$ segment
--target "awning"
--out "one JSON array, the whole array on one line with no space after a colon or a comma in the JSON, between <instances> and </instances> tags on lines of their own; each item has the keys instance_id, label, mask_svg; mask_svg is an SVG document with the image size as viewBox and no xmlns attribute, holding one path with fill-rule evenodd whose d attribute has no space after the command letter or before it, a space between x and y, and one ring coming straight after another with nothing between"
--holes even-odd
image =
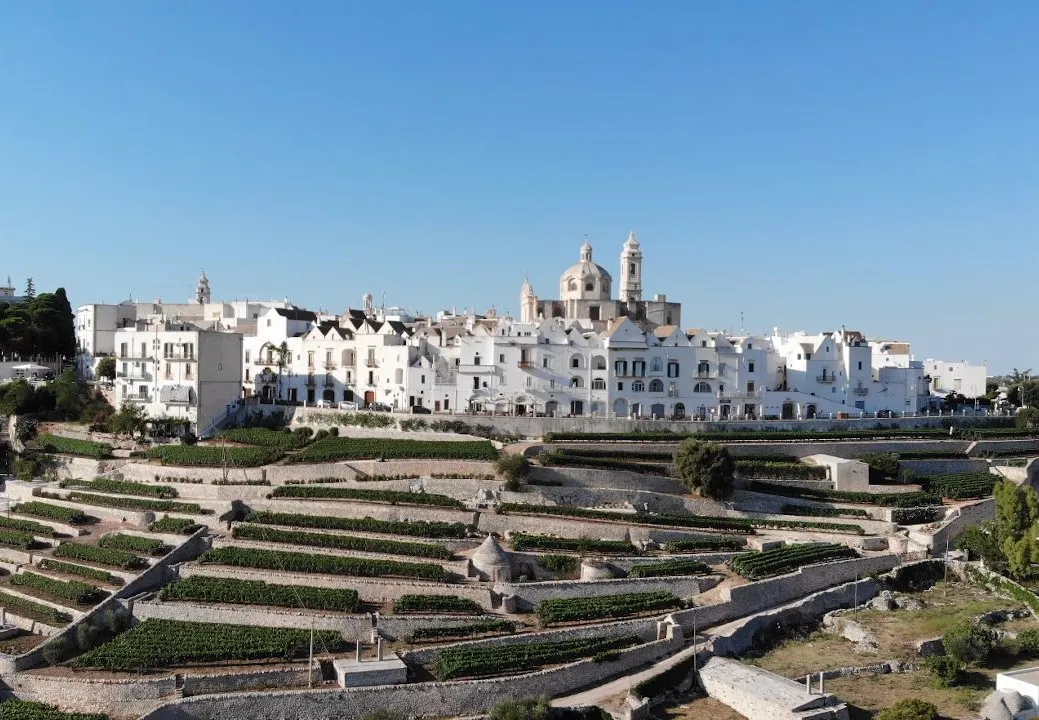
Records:
<instances>
[{"instance_id":1,"label":"awning","mask_svg":"<svg viewBox=\"0 0 1039 720\"><path fill-rule=\"evenodd\" d=\"M167 385L160 388L160 402L171 404L192 404L192 388L189 386L175 385Z\"/></svg>"}]
</instances>

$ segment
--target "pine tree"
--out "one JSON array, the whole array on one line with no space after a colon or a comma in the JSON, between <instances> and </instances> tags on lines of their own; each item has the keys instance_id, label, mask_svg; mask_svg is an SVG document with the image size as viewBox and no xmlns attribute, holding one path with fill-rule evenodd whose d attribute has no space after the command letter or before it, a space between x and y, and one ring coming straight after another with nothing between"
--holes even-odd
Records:
<instances>
[{"instance_id":1,"label":"pine tree","mask_svg":"<svg viewBox=\"0 0 1039 720\"><path fill-rule=\"evenodd\" d=\"M36 295L35 285L32 276L27 279L24 295L26 302L28 302L34 299Z\"/></svg>"}]
</instances>

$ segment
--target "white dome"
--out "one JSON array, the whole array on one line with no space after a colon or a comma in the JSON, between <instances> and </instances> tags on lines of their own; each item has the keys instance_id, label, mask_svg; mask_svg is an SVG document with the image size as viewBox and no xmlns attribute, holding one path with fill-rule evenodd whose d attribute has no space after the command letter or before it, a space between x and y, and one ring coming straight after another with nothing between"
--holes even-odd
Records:
<instances>
[{"instance_id":1,"label":"white dome","mask_svg":"<svg viewBox=\"0 0 1039 720\"><path fill-rule=\"evenodd\" d=\"M592 261L592 247L586 239L581 248L581 258L579 262L571 266L562 274L560 284L560 295L562 300L602 300L610 298L612 278L609 272L601 266Z\"/></svg>"}]
</instances>

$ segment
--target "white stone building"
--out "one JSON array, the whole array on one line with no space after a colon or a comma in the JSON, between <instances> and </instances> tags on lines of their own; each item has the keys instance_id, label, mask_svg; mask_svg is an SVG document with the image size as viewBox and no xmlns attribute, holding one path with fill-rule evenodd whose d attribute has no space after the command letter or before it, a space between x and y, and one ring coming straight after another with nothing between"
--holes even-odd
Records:
<instances>
[{"instance_id":1,"label":"white stone building","mask_svg":"<svg viewBox=\"0 0 1039 720\"><path fill-rule=\"evenodd\" d=\"M986 393L986 383L988 375L986 365L973 365L963 361L949 361L926 359L923 363L924 370L931 379L931 387L933 394L943 397L954 392L967 398L976 398L983 397Z\"/></svg>"}]
</instances>

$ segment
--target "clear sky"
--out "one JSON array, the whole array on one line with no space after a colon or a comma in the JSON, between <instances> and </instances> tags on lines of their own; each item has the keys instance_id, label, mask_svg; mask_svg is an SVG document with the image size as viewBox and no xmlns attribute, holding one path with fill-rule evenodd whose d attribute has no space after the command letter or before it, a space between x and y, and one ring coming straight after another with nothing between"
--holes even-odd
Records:
<instances>
[{"instance_id":1,"label":"clear sky","mask_svg":"<svg viewBox=\"0 0 1039 720\"><path fill-rule=\"evenodd\" d=\"M30 274L42 290L64 284L74 304L140 299L187 300L203 266L218 298L287 296L298 305L340 311L367 292L413 310L494 306L518 314L518 292L526 273L541 297L556 297L559 274L574 261L586 233L600 263L615 274L621 245L632 228L643 242L645 291L682 301L685 326L739 330L742 311L747 331L854 328L874 337L910 339L918 356L987 361L993 371L1039 366L1034 270L1039 262L1039 3L782 1L704 2L416 0L412 2L279 1L81 2L22 0L0 3L0 278L10 272L19 288Z\"/></svg>"}]
</instances>

